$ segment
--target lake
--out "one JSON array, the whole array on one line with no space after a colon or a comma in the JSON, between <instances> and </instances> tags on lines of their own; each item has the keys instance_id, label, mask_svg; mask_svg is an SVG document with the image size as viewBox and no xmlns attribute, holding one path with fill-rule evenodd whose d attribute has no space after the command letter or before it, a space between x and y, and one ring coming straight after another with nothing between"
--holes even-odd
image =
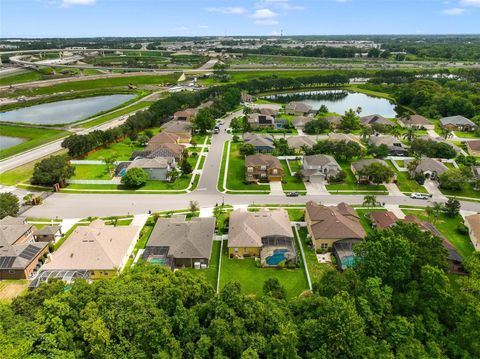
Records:
<instances>
[{"instance_id":1,"label":"lake","mask_svg":"<svg viewBox=\"0 0 480 359\"><path fill-rule=\"evenodd\" d=\"M83 120L91 116L118 106L134 98L134 94L120 94L116 95L108 95L84 98L47 103L0 113L0 121L9 122L49 125L67 124Z\"/></svg>"},{"instance_id":2,"label":"lake","mask_svg":"<svg viewBox=\"0 0 480 359\"><path fill-rule=\"evenodd\" d=\"M3 150L14 146L26 141L26 139L15 137L5 136L1 136L0 134L0 150Z\"/></svg>"},{"instance_id":3,"label":"lake","mask_svg":"<svg viewBox=\"0 0 480 359\"><path fill-rule=\"evenodd\" d=\"M352 109L356 110L359 107L363 108L359 116L378 114L388 118L394 118L398 114L395 110L396 106L386 99L369 96L361 93L352 92L340 90L327 90L325 91L315 91L301 92L278 94L264 97L267 99L281 102L300 101L312 106L313 110L318 110L322 104L328 107L329 112L334 112L343 115L347 110Z\"/></svg>"}]
</instances>

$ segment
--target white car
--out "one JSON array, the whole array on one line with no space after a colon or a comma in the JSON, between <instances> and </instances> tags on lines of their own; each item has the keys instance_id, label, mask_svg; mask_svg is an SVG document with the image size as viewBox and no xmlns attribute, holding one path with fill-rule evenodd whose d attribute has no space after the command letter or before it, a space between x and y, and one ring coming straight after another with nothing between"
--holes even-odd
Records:
<instances>
[{"instance_id":1,"label":"white car","mask_svg":"<svg viewBox=\"0 0 480 359\"><path fill-rule=\"evenodd\" d=\"M430 194L416 193L411 193L410 198L415 199L428 199L432 197Z\"/></svg>"}]
</instances>

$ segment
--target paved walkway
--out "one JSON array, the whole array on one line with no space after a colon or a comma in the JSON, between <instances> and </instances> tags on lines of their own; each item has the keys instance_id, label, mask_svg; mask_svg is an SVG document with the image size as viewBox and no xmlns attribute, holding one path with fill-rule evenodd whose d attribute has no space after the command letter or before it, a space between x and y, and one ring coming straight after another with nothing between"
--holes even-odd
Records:
<instances>
[{"instance_id":1,"label":"paved walkway","mask_svg":"<svg viewBox=\"0 0 480 359\"><path fill-rule=\"evenodd\" d=\"M387 188L389 195L402 196L403 194L395 183L384 183L384 186Z\"/></svg>"}]
</instances>

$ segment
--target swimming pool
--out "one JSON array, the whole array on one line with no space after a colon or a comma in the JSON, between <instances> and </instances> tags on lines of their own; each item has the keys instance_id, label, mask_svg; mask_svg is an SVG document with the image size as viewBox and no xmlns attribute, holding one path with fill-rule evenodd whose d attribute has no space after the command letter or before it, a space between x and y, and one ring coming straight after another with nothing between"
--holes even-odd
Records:
<instances>
[{"instance_id":1,"label":"swimming pool","mask_svg":"<svg viewBox=\"0 0 480 359\"><path fill-rule=\"evenodd\" d=\"M267 264L272 266L277 265L281 262L286 260L286 258L285 253L290 251L287 249L275 249L272 256L268 256L266 259L266 262Z\"/></svg>"},{"instance_id":2,"label":"swimming pool","mask_svg":"<svg viewBox=\"0 0 480 359\"><path fill-rule=\"evenodd\" d=\"M160 257L152 257L149 262L152 264L163 265L165 265L165 259Z\"/></svg>"},{"instance_id":3,"label":"swimming pool","mask_svg":"<svg viewBox=\"0 0 480 359\"><path fill-rule=\"evenodd\" d=\"M349 268L353 267L355 264L355 257L354 255L350 255L344 257L341 262L342 266L342 269Z\"/></svg>"}]
</instances>

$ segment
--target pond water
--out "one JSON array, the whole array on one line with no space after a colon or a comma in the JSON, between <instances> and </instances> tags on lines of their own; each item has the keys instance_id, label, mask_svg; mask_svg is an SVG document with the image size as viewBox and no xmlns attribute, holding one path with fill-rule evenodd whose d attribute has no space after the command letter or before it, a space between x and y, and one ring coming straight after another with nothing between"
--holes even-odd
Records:
<instances>
[{"instance_id":1,"label":"pond water","mask_svg":"<svg viewBox=\"0 0 480 359\"><path fill-rule=\"evenodd\" d=\"M395 109L396 106L386 99L369 96L362 93L351 92L339 90L327 90L325 91L318 91L298 92L272 95L265 97L271 100L281 102L300 101L312 106L313 110L318 110L322 104L328 107L329 112L334 112L343 115L347 110L352 109L356 110L360 106L362 110L359 116L378 114L388 118L396 117L397 113Z\"/></svg>"},{"instance_id":2,"label":"pond water","mask_svg":"<svg viewBox=\"0 0 480 359\"><path fill-rule=\"evenodd\" d=\"M12 147L21 143L25 141L26 139L15 137L5 136L1 136L0 134L0 150L2 150Z\"/></svg>"},{"instance_id":3,"label":"pond water","mask_svg":"<svg viewBox=\"0 0 480 359\"><path fill-rule=\"evenodd\" d=\"M92 97L61 101L43 104L14 110L2 113L0 113L0 120L6 122L10 122L34 124L52 125L61 124L67 124L79 121L87 118L97 113L111 109L134 98L134 94L119 94L117 95L109 95Z\"/></svg>"}]
</instances>

